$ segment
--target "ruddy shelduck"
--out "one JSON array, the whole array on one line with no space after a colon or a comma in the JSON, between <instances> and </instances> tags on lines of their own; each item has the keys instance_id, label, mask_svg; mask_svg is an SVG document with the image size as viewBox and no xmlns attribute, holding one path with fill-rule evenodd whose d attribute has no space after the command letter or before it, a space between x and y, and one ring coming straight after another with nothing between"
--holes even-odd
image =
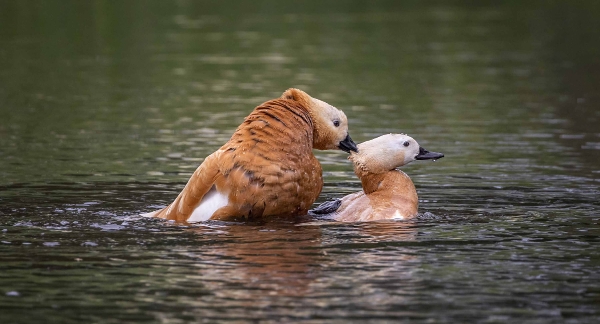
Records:
<instances>
[{"instance_id":1,"label":"ruddy shelduck","mask_svg":"<svg viewBox=\"0 0 600 324\"><path fill-rule=\"evenodd\" d=\"M156 217L183 222L196 222L210 220L230 220L249 219L279 215L292 216L305 214L317 198L323 188L322 167L313 153L313 148L320 150L340 149L346 152L356 151L357 147L348 134L348 123L346 115L340 110L297 89L292 88L285 91L280 98L268 101L256 107L237 129L229 141L218 150L207 157L195 171L182 191L170 205L163 209L143 215L150 217Z\"/></svg>"},{"instance_id":2,"label":"ruddy shelduck","mask_svg":"<svg viewBox=\"0 0 600 324\"><path fill-rule=\"evenodd\" d=\"M415 160L421 160L438 159L443 157L443 153L429 152L422 147L412 138L404 134L387 134L362 143L358 145L358 152L352 152L348 158L353 162L355 173L361 181L363 190L333 201L326 202L311 211L312 214L328 214L337 221L350 222L368 221L390 219L409 219L417 216L418 206L418 197L414 184L407 174L396 169Z\"/></svg>"}]
</instances>

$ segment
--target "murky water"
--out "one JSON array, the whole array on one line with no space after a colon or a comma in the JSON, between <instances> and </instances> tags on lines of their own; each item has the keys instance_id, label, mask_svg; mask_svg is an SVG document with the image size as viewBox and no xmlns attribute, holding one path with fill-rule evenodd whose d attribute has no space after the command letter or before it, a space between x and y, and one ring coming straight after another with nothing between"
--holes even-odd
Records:
<instances>
[{"instance_id":1,"label":"murky water","mask_svg":"<svg viewBox=\"0 0 600 324\"><path fill-rule=\"evenodd\" d=\"M309 2L294 6L285 2L101 1L12 1L0 3L0 323L163 322L366 322L597 323L600 319L600 95L600 7L596 1L507 3L359 1ZM344 110L349 117L352 136L358 143L388 132L406 132L427 148L447 155L436 163L416 162L404 168L418 187L421 215L416 221L342 224L306 218L258 223L208 223L190 227L137 217L137 213L163 207L173 199L202 159L223 144L251 109L294 85ZM319 202L359 190L360 186L342 152L317 152L324 168L326 185Z\"/></svg>"}]
</instances>

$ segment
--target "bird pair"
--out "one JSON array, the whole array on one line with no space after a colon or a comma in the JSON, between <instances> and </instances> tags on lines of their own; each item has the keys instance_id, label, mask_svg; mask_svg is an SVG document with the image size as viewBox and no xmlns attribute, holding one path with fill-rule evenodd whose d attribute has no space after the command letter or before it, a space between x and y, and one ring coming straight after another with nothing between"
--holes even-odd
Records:
<instances>
[{"instance_id":1,"label":"bird pair","mask_svg":"<svg viewBox=\"0 0 600 324\"><path fill-rule=\"evenodd\" d=\"M184 222L249 219L279 215L306 215L323 188L322 169L312 150L340 149L350 154L349 158L354 164L355 172L362 182L363 191L323 204L312 211L317 214L331 214L334 219L342 221L360 221L395 218L409 218L417 214L418 201L415 187L408 176L395 168L416 160L441 158L444 154L425 151L413 138L403 134L388 134L363 143L357 146L349 136L347 118L342 111L297 89L286 90L281 97L261 104L240 125L226 144L206 158L193 174L183 190L171 204L163 209L142 215Z\"/></svg>"}]
</instances>

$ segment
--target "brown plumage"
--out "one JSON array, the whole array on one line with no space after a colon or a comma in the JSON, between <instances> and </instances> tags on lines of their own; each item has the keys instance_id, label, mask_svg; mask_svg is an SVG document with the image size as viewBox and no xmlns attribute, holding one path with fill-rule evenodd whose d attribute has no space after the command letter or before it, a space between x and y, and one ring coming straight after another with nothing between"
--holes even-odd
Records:
<instances>
[{"instance_id":1,"label":"brown plumage","mask_svg":"<svg viewBox=\"0 0 600 324\"><path fill-rule=\"evenodd\" d=\"M298 215L305 214L321 192L323 184L321 165L313 154L312 149L329 149L356 150L356 146L349 136L347 120L343 112L297 89L288 89L280 98L268 101L255 108L234 133L230 140L218 150L207 157L194 173L181 193L167 208L144 215L179 221L228 220L262 217L277 215Z\"/></svg>"},{"instance_id":2,"label":"brown plumage","mask_svg":"<svg viewBox=\"0 0 600 324\"><path fill-rule=\"evenodd\" d=\"M354 163L354 171L361 181L363 190L346 196L339 200L332 202L327 202L311 211L315 214L331 214L335 220L347 222L368 221L387 219L408 219L416 216L418 209L418 199L415 187L411 179L404 172L395 169L415 160L438 159L443 157L442 153L429 152L419 146L415 140L405 134L388 134L363 143L359 144L357 153L351 153L349 159Z\"/></svg>"}]
</instances>

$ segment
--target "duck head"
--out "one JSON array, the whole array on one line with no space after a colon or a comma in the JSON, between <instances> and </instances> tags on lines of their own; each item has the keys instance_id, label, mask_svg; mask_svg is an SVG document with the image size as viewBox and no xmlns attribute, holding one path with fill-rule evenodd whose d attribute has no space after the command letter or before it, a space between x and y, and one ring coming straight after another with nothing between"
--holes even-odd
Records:
<instances>
[{"instance_id":1,"label":"duck head","mask_svg":"<svg viewBox=\"0 0 600 324\"><path fill-rule=\"evenodd\" d=\"M281 97L283 99L291 99L299 102L306 108L312 119L313 123L313 148L321 150L339 149L348 153L352 152L358 152L357 146L350 136L348 130L348 121L344 112L332 106L325 102L310 96L302 90L292 88L285 91Z\"/></svg>"},{"instance_id":2,"label":"duck head","mask_svg":"<svg viewBox=\"0 0 600 324\"><path fill-rule=\"evenodd\" d=\"M355 168L360 168L363 172L376 173L381 173L389 171L407 164L413 161L418 160L439 159L444 157L444 153L430 152L422 147L410 136L403 134L387 134L362 143L358 145L358 152L350 154L349 158L354 164Z\"/></svg>"}]
</instances>

